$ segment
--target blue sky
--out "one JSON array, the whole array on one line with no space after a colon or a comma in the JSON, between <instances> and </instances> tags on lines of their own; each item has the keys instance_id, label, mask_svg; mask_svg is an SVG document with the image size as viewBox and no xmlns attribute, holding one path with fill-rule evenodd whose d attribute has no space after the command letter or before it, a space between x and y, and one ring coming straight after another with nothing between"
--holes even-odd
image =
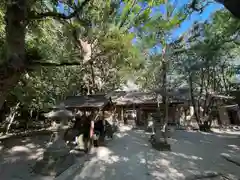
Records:
<instances>
[{"instance_id":1,"label":"blue sky","mask_svg":"<svg viewBox=\"0 0 240 180\"><path fill-rule=\"evenodd\" d=\"M210 19L211 15L216 11L224 7L224 6L218 3L213 3L209 5L208 5L201 14L196 12L195 12L186 20L181 24L180 28L177 29L173 34L173 38L175 38L179 36L183 33L187 31L195 21L204 21ZM182 0L183 2L185 1L185 3L189 1L187 0Z\"/></svg>"}]
</instances>

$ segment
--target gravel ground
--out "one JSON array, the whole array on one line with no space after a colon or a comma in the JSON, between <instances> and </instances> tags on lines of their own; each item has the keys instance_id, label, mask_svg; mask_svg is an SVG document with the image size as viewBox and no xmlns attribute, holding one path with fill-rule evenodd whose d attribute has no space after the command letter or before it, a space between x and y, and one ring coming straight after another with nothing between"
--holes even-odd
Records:
<instances>
[{"instance_id":1,"label":"gravel ground","mask_svg":"<svg viewBox=\"0 0 240 180\"><path fill-rule=\"evenodd\" d=\"M154 150L148 142L149 135L141 130L131 130L131 128L126 126L122 126L119 133L115 135L114 140L109 141L105 147L100 147L94 150L90 155L87 162L85 162L84 166L70 173L71 175L66 179L73 180L123 180L132 180L136 179L141 180L179 180L183 179L190 180L196 179L197 175L202 175L210 172L221 173L229 177L233 180L239 180L240 174L240 168L234 164L225 160L221 155L223 153L237 156L240 152L240 139L238 135L220 134L216 133L212 134L197 132L175 131L169 141L172 146L172 152L161 152ZM0 157L0 179L7 180L52 180L52 177L36 177L31 172L31 168L34 164L36 160L43 152L49 136L42 136L40 137L16 139L5 142L0 147L1 154ZM220 180L225 178L220 177L216 177L215 180Z\"/></svg>"},{"instance_id":2,"label":"gravel ground","mask_svg":"<svg viewBox=\"0 0 240 180\"><path fill-rule=\"evenodd\" d=\"M36 175L32 173L32 168L34 165L36 161L42 154L44 150L49 139L49 135L45 135L41 136L33 137L15 138L11 138L6 140L0 144L0 153L1 151L0 158L0 179L3 180L33 180L31 179L38 180L50 180L54 178L50 177L46 177L36 176Z\"/></svg>"},{"instance_id":3,"label":"gravel ground","mask_svg":"<svg viewBox=\"0 0 240 180\"><path fill-rule=\"evenodd\" d=\"M85 163L84 168L80 169L69 178L75 180L96 180L94 179L103 180L113 179L116 180L132 180L136 179L141 180L176 180L184 179L189 180L206 175L211 175L215 176L219 173L221 173L225 176L234 180L238 180L240 176L239 167L227 161L220 156L223 153L233 154L237 155L240 151L240 140L239 136L230 135L212 134L197 132L175 131L172 138L168 140L172 146L172 152L160 152L152 149L147 140L149 136L144 132L140 130L131 130L125 127L121 127L121 132L116 135L114 140L108 143L106 147L101 147L96 150L89 161ZM218 176L210 179L223 180L225 178Z\"/></svg>"}]
</instances>

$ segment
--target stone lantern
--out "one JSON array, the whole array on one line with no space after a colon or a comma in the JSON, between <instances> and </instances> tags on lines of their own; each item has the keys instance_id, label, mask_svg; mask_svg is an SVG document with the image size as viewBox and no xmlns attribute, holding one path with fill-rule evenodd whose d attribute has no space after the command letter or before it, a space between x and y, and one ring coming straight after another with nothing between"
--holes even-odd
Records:
<instances>
[{"instance_id":1,"label":"stone lantern","mask_svg":"<svg viewBox=\"0 0 240 180\"><path fill-rule=\"evenodd\" d=\"M75 162L75 158L74 155L70 154L70 149L66 144L64 140L64 135L68 122L69 119L73 118L73 113L65 108L62 104L61 106L58 110L52 111L44 115L46 117L53 120L53 133L47 146L46 150L43 155L43 158L38 161L33 169L35 173L40 173L38 174L57 176L60 174L69 167Z\"/></svg>"}]
</instances>

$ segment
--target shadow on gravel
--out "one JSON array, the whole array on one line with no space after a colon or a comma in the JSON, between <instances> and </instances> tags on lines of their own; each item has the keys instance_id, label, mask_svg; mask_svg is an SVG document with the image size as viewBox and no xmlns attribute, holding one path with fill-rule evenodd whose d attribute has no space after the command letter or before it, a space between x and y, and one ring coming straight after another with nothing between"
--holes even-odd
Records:
<instances>
[{"instance_id":1,"label":"shadow on gravel","mask_svg":"<svg viewBox=\"0 0 240 180\"><path fill-rule=\"evenodd\" d=\"M121 132L115 134L114 139L107 142L106 146L97 148L87 158L80 158L79 163L83 163L74 172L70 172L68 179L75 180L106 180L110 179L117 180L171 180L181 180L210 179L208 178L219 180L226 178L233 180L239 180L240 174L239 167L227 161L220 156L221 153L226 153L239 154L240 140L234 136L230 135L222 136L210 133L206 133L179 131L175 131L172 137L168 140L172 147L172 152L162 152L152 149L148 141L149 135L140 129L133 130L123 126ZM24 137L19 139L5 140L0 146L1 153L0 158L0 173L2 179L13 180L30 180L34 179L41 180L52 180L52 177L36 177L31 171L32 166L35 164L36 160L43 152L49 139L49 135L41 135L34 137ZM80 153L76 151L76 155Z\"/></svg>"},{"instance_id":2,"label":"shadow on gravel","mask_svg":"<svg viewBox=\"0 0 240 180\"><path fill-rule=\"evenodd\" d=\"M47 133L43 133L43 135L38 135L30 137L20 137L8 138L1 141L0 146L0 169L1 179L12 180L12 179L17 180L17 179L26 180L36 179L37 177L32 172L32 168L36 162L37 158L39 158L42 154L49 140L51 132ZM38 179L42 179L40 178L38 177Z\"/></svg>"},{"instance_id":3,"label":"shadow on gravel","mask_svg":"<svg viewBox=\"0 0 240 180\"><path fill-rule=\"evenodd\" d=\"M114 140L109 142L105 147L99 147L96 151L95 155L91 157L89 161L70 178L74 180L81 180L85 179L92 180L104 180L108 179L121 180L130 180L134 179L143 180L193 180L201 178L204 179L210 179L208 178L219 180L226 178L233 180L237 180L240 176L238 167L223 159L220 155L222 152L227 151L231 148L237 148L240 144L239 140L233 137L220 137L216 135L209 134L195 133L183 131L176 131L168 142L172 145L172 152L162 152L152 149L148 141L149 136L142 130L126 130L115 135Z\"/></svg>"}]
</instances>

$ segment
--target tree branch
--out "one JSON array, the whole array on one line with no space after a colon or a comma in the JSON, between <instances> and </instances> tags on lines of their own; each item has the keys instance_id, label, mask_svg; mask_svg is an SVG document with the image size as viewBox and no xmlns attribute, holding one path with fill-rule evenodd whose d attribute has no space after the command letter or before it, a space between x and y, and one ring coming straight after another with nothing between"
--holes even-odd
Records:
<instances>
[{"instance_id":1,"label":"tree branch","mask_svg":"<svg viewBox=\"0 0 240 180\"><path fill-rule=\"evenodd\" d=\"M240 17L240 10L239 12L240 1L238 0L212 0L218 3L223 4L227 10L231 12L235 17L239 19ZM213 2L208 2L204 5L200 7L197 7L199 2L198 0L191 0L193 1L189 4L189 8L193 10L194 11L196 11L202 13L204 9L207 5L210 5L208 4Z\"/></svg>"},{"instance_id":2,"label":"tree branch","mask_svg":"<svg viewBox=\"0 0 240 180\"><path fill-rule=\"evenodd\" d=\"M59 63L45 62L34 62L32 63L31 63L28 69L32 69L32 68L41 66L44 67L55 67L70 66L79 66L81 65L80 62L63 62Z\"/></svg>"},{"instance_id":3,"label":"tree branch","mask_svg":"<svg viewBox=\"0 0 240 180\"><path fill-rule=\"evenodd\" d=\"M28 19L40 19L48 17L50 17L64 19L70 19L76 16L79 12L83 10L84 6L86 6L90 0L85 0L85 1L81 3L82 4L77 7L76 8L71 14L67 15L66 15L62 13L52 12L53 11L49 12L45 12L39 13L35 11L31 11L30 10Z\"/></svg>"},{"instance_id":4,"label":"tree branch","mask_svg":"<svg viewBox=\"0 0 240 180\"><path fill-rule=\"evenodd\" d=\"M193 0L189 5L189 8L193 10L194 11L200 12L198 11L202 12L203 11L203 7L199 8L198 6L197 8L198 3L197 0Z\"/></svg>"},{"instance_id":5,"label":"tree branch","mask_svg":"<svg viewBox=\"0 0 240 180\"><path fill-rule=\"evenodd\" d=\"M129 15L131 12L137 1L135 0L134 0L131 6L131 8L129 8L128 12L127 12L121 22L120 21L119 29L121 29L127 20Z\"/></svg>"},{"instance_id":6,"label":"tree branch","mask_svg":"<svg viewBox=\"0 0 240 180\"><path fill-rule=\"evenodd\" d=\"M202 13L207 6L212 3L214 2L211 1L206 2L206 4L204 4L199 7L198 8L198 4L201 3L197 0L191 0L193 1L189 4L189 8L193 10L194 11ZM219 1L217 0L212 0L217 2Z\"/></svg>"}]
</instances>

